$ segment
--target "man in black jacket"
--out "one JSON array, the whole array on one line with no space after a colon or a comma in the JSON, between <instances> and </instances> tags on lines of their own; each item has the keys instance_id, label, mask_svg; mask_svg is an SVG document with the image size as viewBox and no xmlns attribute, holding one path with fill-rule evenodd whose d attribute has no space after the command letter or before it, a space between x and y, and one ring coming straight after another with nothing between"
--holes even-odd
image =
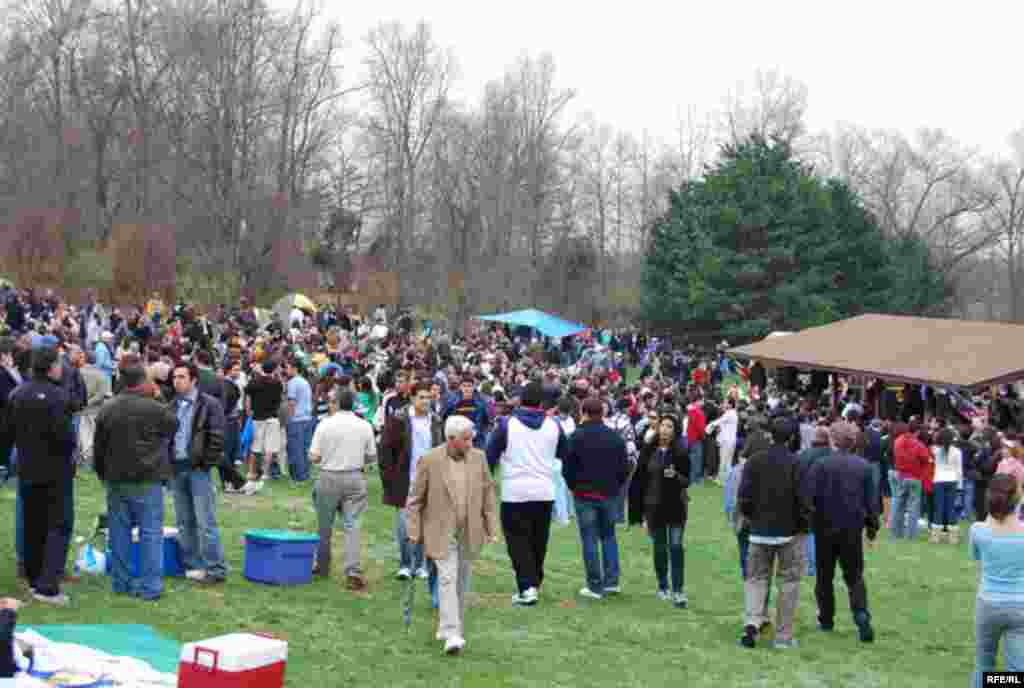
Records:
<instances>
[{"instance_id":1,"label":"man in black jacket","mask_svg":"<svg viewBox=\"0 0 1024 688\"><path fill-rule=\"evenodd\" d=\"M14 355L16 348L16 341L11 337L2 337L0 341L0 419L5 412L8 400L12 392L23 381L14 363ZM11 453L9 449L6 453L0 454L0 465L9 471Z\"/></svg>"},{"instance_id":2,"label":"man in black jacket","mask_svg":"<svg viewBox=\"0 0 1024 688\"><path fill-rule=\"evenodd\" d=\"M799 599L799 586L804 567L804 539L798 535L805 532L810 521L809 501L801 498L799 462L787 446L797 427L790 419L778 418L771 425L773 447L750 458L744 469L738 491L737 503L739 511L749 526L748 576L746 582L746 618L741 645L750 648L755 646L758 633L769 624L766 612L766 601L776 560L781 584L777 603L777 623L775 647L782 649L795 647L797 643L793 636L793 624Z\"/></svg>"},{"instance_id":3,"label":"man in black jacket","mask_svg":"<svg viewBox=\"0 0 1024 688\"><path fill-rule=\"evenodd\" d=\"M988 486L997 469L997 461L992 449L993 432L990 427L974 436L969 425L961 429L962 440L956 445L961 449L963 460L963 471L965 483L973 487L969 488L971 500L967 505L975 521L980 522L987 520L988 515L987 494ZM969 497L965 493L965 500Z\"/></svg>"},{"instance_id":4,"label":"man in black jacket","mask_svg":"<svg viewBox=\"0 0 1024 688\"><path fill-rule=\"evenodd\" d=\"M619 553L615 530L619 496L630 472L626 442L621 435L603 422L604 404L598 399L588 398L582 404L583 420L570 439L567 456L562 466L562 472L569 490L573 492L586 575L587 586L580 591L580 595L593 599L603 599L604 595L619 593Z\"/></svg>"},{"instance_id":5,"label":"man in black jacket","mask_svg":"<svg viewBox=\"0 0 1024 688\"><path fill-rule=\"evenodd\" d=\"M120 371L126 388L99 412L96 421L93 454L97 476L106 484L112 581L114 594L129 594L148 600L158 600L163 592L162 564L163 560L164 482L173 478L167 447L177 430L177 420L173 410L145 394L146 370L140 365L132 365ZM140 573L138 578L132 578L132 530L139 527Z\"/></svg>"},{"instance_id":6,"label":"man in black jacket","mask_svg":"<svg viewBox=\"0 0 1024 688\"><path fill-rule=\"evenodd\" d=\"M177 365L172 373L176 393L175 404L178 426L170 446L170 459L173 470L173 490L180 548L187 578L196 582L212 584L223 583L228 574L216 516L216 494L209 470L222 462L223 455L224 425L224 410L216 399L199 391L198 386L199 372L195 365Z\"/></svg>"},{"instance_id":7,"label":"man in black jacket","mask_svg":"<svg viewBox=\"0 0 1024 688\"><path fill-rule=\"evenodd\" d=\"M59 590L62 565L66 561L69 542L67 531L68 520L66 495L74 478L73 449L75 445L70 400L60 384L63 367L57 351L51 348L41 348L32 352L32 380L16 389L9 400L0 434L0 456L7 455L13 446L18 446L17 472L24 513L24 561L26 574L32 586L33 595L38 601L65 606L70 599Z\"/></svg>"},{"instance_id":8,"label":"man in black jacket","mask_svg":"<svg viewBox=\"0 0 1024 688\"><path fill-rule=\"evenodd\" d=\"M879 529L879 514L872 472L867 460L852 454L860 430L850 422L836 422L830 429L831 442L835 452L813 466L804 486L804 497L812 503L817 563L816 593L819 629L831 632L834 623L835 599L833 584L836 562L840 564L849 594L850 607L862 642L873 642L874 635L867 606L867 593L864 581L863 533L865 529L869 541L873 542Z\"/></svg>"}]
</instances>

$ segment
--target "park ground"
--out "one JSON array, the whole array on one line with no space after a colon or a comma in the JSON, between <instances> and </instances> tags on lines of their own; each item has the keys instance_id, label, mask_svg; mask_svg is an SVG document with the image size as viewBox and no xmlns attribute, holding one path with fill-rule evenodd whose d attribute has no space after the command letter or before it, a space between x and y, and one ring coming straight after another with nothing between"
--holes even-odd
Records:
<instances>
[{"instance_id":1,"label":"park ground","mask_svg":"<svg viewBox=\"0 0 1024 688\"><path fill-rule=\"evenodd\" d=\"M393 579L397 566L393 509L382 505L379 477L370 476L370 508L363 518L365 567L370 589L361 595L347 591L337 569L330 578L299 587L277 587L248 582L244 577L244 532L251 528L287 528L313 532L317 529L308 486L294 486L285 481L270 483L258 497L220 496L219 519L231 571L227 585L203 589L181 579L169 579L164 597L155 604L111 594L109 577L88 577L68 588L74 599L70 608L56 609L29 603L20 612L20 623L128 623L153 625L161 634L186 642L244 630L275 633L289 641L287 687L384 686L397 688L577 686L619 688L635 686L744 687L900 687L966 686L973 667L976 566L967 555L967 545L891 544L883 530L878 546L867 554L866 577L877 636L874 645L861 645L849 616L844 586L837 575L838 612L834 634L816 631L812 578L803 579L796 635L802 646L788 651L737 648L743 603L735 540L722 512L722 488L710 485L694 488L686 537L686 582L691 608L681 611L657 599L649 540L639 528L620 530L623 595L598 602L577 597L584 580L576 525L554 525L541 604L533 608L513 608L514 581L504 544L488 546L475 566L465 656L444 658L434 637L434 616L425 582L418 584L411 630L403 627L401 584ZM84 470L76 482L76 535L89 535L104 507L104 490L93 473ZM0 502L11 516L0 536L9 565L0 569L0 591L27 599L27 588L14 577L14 490L0 489ZM174 525L173 501L168 495L167 524ZM341 555L343 534L338 524L335 551Z\"/></svg>"}]
</instances>

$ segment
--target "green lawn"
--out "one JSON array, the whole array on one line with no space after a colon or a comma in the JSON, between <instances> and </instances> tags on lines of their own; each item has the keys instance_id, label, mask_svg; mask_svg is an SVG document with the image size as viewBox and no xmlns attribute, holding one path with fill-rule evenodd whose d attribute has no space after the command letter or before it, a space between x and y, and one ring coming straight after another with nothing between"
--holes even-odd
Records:
<instances>
[{"instance_id":1,"label":"green lawn","mask_svg":"<svg viewBox=\"0 0 1024 688\"><path fill-rule=\"evenodd\" d=\"M243 531L263 527L316 530L308 491L276 483L260 497L221 497L220 522L232 570L228 585L208 590L174 578L161 601L154 604L111 595L109 578L88 578L70 588L75 602L66 610L27 604L18 619L24 623L146 623L184 642L241 630L271 631L289 640L288 687L335 686L608 686L709 686L905 687L965 686L973 668L975 565L966 557L966 545L890 544L885 540L867 557L867 583L878 639L873 646L860 645L849 617L843 584L837 582L838 614L835 634L823 635L814 628L813 580L805 577L796 635L803 645L794 652L737 648L743 601L734 539L722 516L720 487L695 488L686 540L686 571L690 610L677 610L656 598L649 542L639 530L620 531L624 595L595 603L576 597L584 578L575 528L554 526L541 604L529 609L512 608L513 578L504 546L491 546L474 568L474 604L467 614L467 653L461 658L444 658L434 637L433 615L425 583L418 588L412 632L406 633L402 621L399 583L393 580L397 557L392 532L395 511L381 505L379 479L371 480L371 509L364 518L364 549L370 592L361 596L346 591L337 577L304 587L279 588L251 583L243 579ZM77 532L86 535L103 507L103 492L94 475L86 473L77 482ZM26 597L26 588L14 580L13 516L4 528L9 565L0 570L0 587ZM10 515L15 509L10 488L0 491ZM168 496L168 524L173 523L172 501ZM341 553L340 527L336 552Z\"/></svg>"}]
</instances>

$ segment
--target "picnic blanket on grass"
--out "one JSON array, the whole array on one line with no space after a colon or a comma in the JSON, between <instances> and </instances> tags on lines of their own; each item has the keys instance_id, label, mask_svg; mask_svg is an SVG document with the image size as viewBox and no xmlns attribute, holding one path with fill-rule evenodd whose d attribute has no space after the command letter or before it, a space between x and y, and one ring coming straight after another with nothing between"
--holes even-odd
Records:
<instances>
[{"instance_id":1,"label":"picnic blanket on grass","mask_svg":"<svg viewBox=\"0 0 1024 688\"><path fill-rule=\"evenodd\" d=\"M131 624L109 624L105 625L41 625L17 626L16 633L31 630L54 643L72 643L103 652L116 657L129 657L144 661L157 671L162 673L177 675L180 658L181 644L175 640L162 636L152 626Z\"/></svg>"}]
</instances>

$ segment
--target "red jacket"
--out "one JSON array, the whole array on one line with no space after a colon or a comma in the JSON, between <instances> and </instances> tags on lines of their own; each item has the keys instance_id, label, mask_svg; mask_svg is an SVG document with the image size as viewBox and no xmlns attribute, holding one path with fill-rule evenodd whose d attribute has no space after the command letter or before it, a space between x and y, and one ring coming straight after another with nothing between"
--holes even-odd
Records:
<instances>
[{"instance_id":1,"label":"red jacket","mask_svg":"<svg viewBox=\"0 0 1024 688\"><path fill-rule=\"evenodd\" d=\"M912 433L907 432L895 439L894 448L895 467L900 476L920 480L924 482L928 481L932 474L932 457L928 448Z\"/></svg>"},{"instance_id":2,"label":"red jacket","mask_svg":"<svg viewBox=\"0 0 1024 688\"><path fill-rule=\"evenodd\" d=\"M706 418L701 408L696 404L691 404L688 409L687 439L691 447L694 443L703 441L706 431Z\"/></svg>"}]
</instances>

